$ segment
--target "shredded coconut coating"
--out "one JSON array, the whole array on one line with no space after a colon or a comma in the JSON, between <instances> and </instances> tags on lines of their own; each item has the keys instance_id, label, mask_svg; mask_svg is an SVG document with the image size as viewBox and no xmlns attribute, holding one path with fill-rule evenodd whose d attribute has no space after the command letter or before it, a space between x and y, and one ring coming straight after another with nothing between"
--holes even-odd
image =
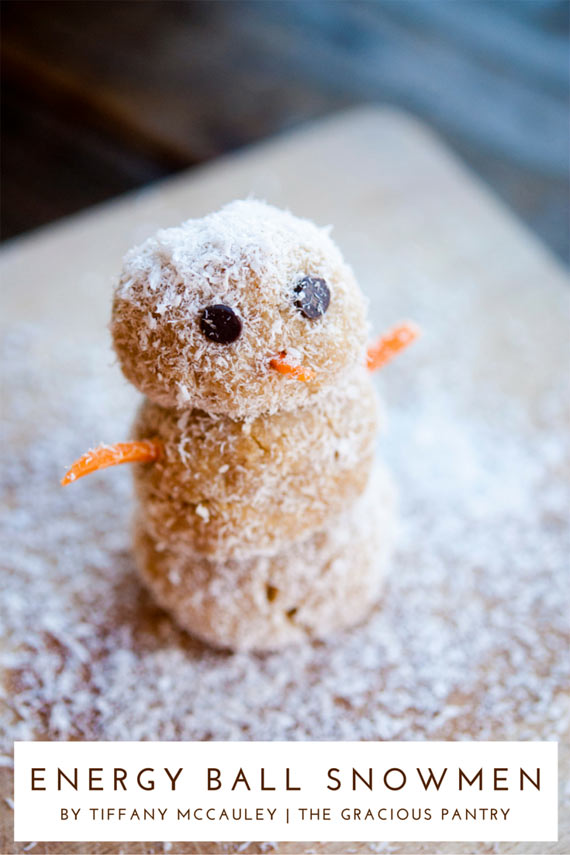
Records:
<instances>
[{"instance_id":1,"label":"shredded coconut coating","mask_svg":"<svg viewBox=\"0 0 570 855\"><path fill-rule=\"evenodd\" d=\"M215 561L200 557L183 547L158 549L139 518L135 523L135 554L143 579L160 604L172 613L182 628L214 646L236 650L274 650L288 644L323 638L362 619L376 600L393 540L394 525L391 481L386 471L381 469L372 479L367 491L350 509L329 521L328 525L273 555Z\"/></svg>"},{"instance_id":2,"label":"shredded coconut coating","mask_svg":"<svg viewBox=\"0 0 570 855\"><path fill-rule=\"evenodd\" d=\"M111 327L114 344L124 375L154 402L167 407L197 408L209 413L244 418L307 406L321 390L338 382L346 370L364 362L367 332L364 300L351 271L325 229L258 201L236 201L201 219L188 220L179 227L163 230L127 254L114 300ZM242 321L242 333L237 340L228 345L210 341L201 330L200 319L204 308L221 303L232 308ZM310 321L295 306L295 286L305 275L325 279L331 293L330 306L322 317ZM270 359L283 352L316 376L306 383L271 369Z\"/></svg>"},{"instance_id":3,"label":"shredded coconut coating","mask_svg":"<svg viewBox=\"0 0 570 855\"><path fill-rule=\"evenodd\" d=\"M336 621L342 628L371 605L364 581L378 575L372 560L372 523L360 530L362 542L351 550L348 544L356 519L355 503L365 489L372 465L377 423L373 388L364 363L366 331L364 301L352 274L325 230L258 201L234 202L216 213L161 232L127 255L114 301L111 331L125 376L147 395L134 428L136 439L159 439L165 452L155 464L134 470L139 506L135 552L141 573L162 604L172 610L182 625L218 646L271 649L298 637L319 637L321 616L325 634ZM283 592L278 607L267 608L266 587ZM323 595L323 576L331 579L327 600ZM302 577L307 590L292 596ZM283 611L282 601L297 601Z\"/></svg>"},{"instance_id":4,"label":"shredded coconut coating","mask_svg":"<svg viewBox=\"0 0 570 855\"><path fill-rule=\"evenodd\" d=\"M313 406L258 417L254 421L233 420L226 416L213 416L197 410L176 411L145 401L142 405L133 431L137 439L158 437L163 445L162 459L151 465L134 467L135 482L145 526L155 539L168 545L183 544L187 550L217 558L240 557L280 549L325 525L330 517L348 509L365 488L372 467L378 426L376 398L370 377L360 365L347 376L346 381L316 396Z\"/></svg>"}]
</instances>

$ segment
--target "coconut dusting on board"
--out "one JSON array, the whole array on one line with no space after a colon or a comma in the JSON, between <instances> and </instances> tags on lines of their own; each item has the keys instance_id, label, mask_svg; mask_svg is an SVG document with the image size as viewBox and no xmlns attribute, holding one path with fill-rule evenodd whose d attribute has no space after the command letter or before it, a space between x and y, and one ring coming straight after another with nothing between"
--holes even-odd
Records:
<instances>
[{"instance_id":1,"label":"coconut dusting on board","mask_svg":"<svg viewBox=\"0 0 570 855\"><path fill-rule=\"evenodd\" d=\"M135 576L130 544L130 477L124 469L96 477L82 492L59 490L60 461L74 458L78 437L120 435L125 408L97 374L106 355L94 351L60 368L67 382L50 384L29 353L30 331L11 337L3 353L6 402L3 447L11 450L1 471L4 511L2 522L3 603L8 642L4 650L12 739L340 739L531 738L538 733L554 740L566 724L570 670L568 658L568 604L567 552L563 537L568 500L561 474L566 449L555 395L542 401L542 429L514 408L494 424L460 418L445 386L416 381L414 405L393 411L386 451L399 483L402 521L398 550L381 605L368 623L331 641L265 656L216 653L185 636L151 601Z\"/></svg>"},{"instance_id":2,"label":"coconut dusting on board","mask_svg":"<svg viewBox=\"0 0 570 855\"><path fill-rule=\"evenodd\" d=\"M111 387L100 375L108 352L85 348L79 361L76 351L62 349L57 368L43 369L33 348L39 332L29 328L11 335L3 347L4 406L2 487L1 556L3 581L6 754L14 739L198 740L217 739L558 739L568 723L568 689L570 685L567 510L569 499L564 480L568 451L559 391L546 389L531 415L519 401L498 398L487 419L465 407L473 382L468 372L439 378L425 353L420 370L405 363L394 372L386 398L394 400L394 388L407 389L391 409L390 428L382 448L399 484L402 521L397 552L380 607L367 623L330 641L263 655L218 653L184 635L150 599L135 575L130 540L131 489L128 471L99 474L74 493L58 488L62 461L74 459L81 436L102 439L124 433L128 412L122 386Z\"/></svg>"}]
</instances>

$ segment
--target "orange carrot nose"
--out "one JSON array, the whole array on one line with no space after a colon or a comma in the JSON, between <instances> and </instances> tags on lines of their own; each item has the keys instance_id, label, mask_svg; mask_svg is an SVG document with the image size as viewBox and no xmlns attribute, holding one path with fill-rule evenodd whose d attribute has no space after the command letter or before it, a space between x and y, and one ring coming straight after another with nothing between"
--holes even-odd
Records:
<instances>
[{"instance_id":1,"label":"orange carrot nose","mask_svg":"<svg viewBox=\"0 0 570 855\"><path fill-rule=\"evenodd\" d=\"M281 374L290 376L300 381L305 382L312 380L316 375L315 371L302 365L295 365L287 356L286 351L282 351L278 356L274 357L270 360L270 366Z\"/></svg>"},{"instance_id":2,"label":"orange carrot nose","mask_svg":"<svg viewBox=\"0 0 570 855\"><path fill-rule=\"evenodd\" d=\"M101 445L95 449L89 451L75 462L61 481L61 485L64 486L92 472L112 466L132 462L151 462L159 459L162 454L163 448L162 443L157 439L124 442L111 445Z\"/></svg>"},{"instance_id":3,"label":"orange carrot nose","mask_svg":"<svg viewBox=\"0 0 570 855\"><path fill-rule=\"evenodd\" d=\"M420 332L419 327L411 322L405 322L394 328L380 337L378 341L368 347L367 352L366 365L371 372L376 370L391 360L397 353L405 348L417 338Z\"/></svg>"}]
</instances>

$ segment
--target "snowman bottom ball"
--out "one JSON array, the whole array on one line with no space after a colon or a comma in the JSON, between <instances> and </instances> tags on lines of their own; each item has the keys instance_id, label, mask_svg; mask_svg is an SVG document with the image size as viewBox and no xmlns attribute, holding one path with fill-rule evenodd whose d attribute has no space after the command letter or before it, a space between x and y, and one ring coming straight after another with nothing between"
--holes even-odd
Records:
<instances>
[{"instance_id":1,"label":"snowman bottom ball","mask_svg":"<svg viewBox=\"0 0 570 855\"><path fill-rule=\"evenodd\" d=\"M255 555L247 558L218 561L197 555L181 546L165 546L150 537L139 514L135 519L134 532L135 557L143 580L158 602L174 616L180 626L196 637L218 648L265 651L308 640L323 639L340 629L353 625L364 618L378 598L393 542L394 506L392 483L386 470L378 465L364 494L347 509L309 537L292 543L272 555Z\"/></svg>"}]
</instances>

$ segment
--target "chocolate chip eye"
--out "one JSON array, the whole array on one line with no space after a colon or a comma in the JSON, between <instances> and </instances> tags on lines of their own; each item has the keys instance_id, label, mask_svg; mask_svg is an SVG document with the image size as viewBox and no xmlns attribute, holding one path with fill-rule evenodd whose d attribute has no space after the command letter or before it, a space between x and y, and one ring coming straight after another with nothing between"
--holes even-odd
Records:
<instances>
[{"instance_id":1,"label":"chocolate chip eye","mask_svg":"<svg viewBox=\"0 0 570 855\"><path fill-rule=\"evenodd\" d=\"M294 293L298 296L293 304L298 308L305 317L312 320L321 317L327 311L330 301L330 290L324 279L316 277L304 276L297 284L294 289Z\"/></svg>"},{"instance_id":2,"label":"chocolate chip eye","mask_svg":"<svg viewBox=\"0 0 570 855\"><path fill-rule=\"evenodd\" d=\"M223 304L216 304L206 307L203 311L200 320L200 327L203 334L210 340L217 343L225 344L229 344L233 342L240 336L242 329L242 322L232 308Z\"/></svg>"}]
</instances>

